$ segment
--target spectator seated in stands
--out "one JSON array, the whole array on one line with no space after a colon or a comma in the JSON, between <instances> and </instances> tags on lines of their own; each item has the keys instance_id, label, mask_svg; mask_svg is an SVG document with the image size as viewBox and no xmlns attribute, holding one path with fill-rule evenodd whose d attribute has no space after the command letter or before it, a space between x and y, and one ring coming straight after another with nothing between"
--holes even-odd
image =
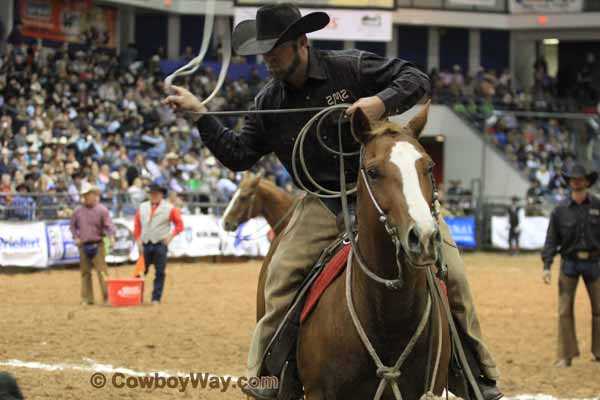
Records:
<instances>
[{"instance_id":1,"label":"spectator seated in stands","mask_svg":"<svg viewBox=\"0 0 600 400\"><path fill-rule=\"evenodd\" d=\"M33 220L35 213L36 206L34 201L29 193L29 186L25 183L20 183L16 188L17 193L10 203L8 207L9 212L8 214L10 218L21 220Z\"/></svg>"}]
</instances>

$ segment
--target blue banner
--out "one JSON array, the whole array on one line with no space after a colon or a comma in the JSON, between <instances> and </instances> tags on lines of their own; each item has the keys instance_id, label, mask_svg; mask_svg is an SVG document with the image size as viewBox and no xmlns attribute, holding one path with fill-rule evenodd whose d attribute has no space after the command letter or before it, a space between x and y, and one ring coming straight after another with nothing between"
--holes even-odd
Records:
<instances>
[{"instance_id":1,"label":"blue banner","mask_svg":"<svg viewBox=\"0 0 600 400\"><path fill-rule=\"evenodd\" d=\"M473 215L468 217L447 217L445 220L450 230L454 240L459 247L464 247L469 248L476 247L475 224L475 218Z\"/></svg>"},{"instance_id":2,"label":"blue banner","mask_svg":"<svg viewBox=\"0 0 600 400\"><path fill-rule=\"evenodd\" d=\"M48 258L48 265L75 263L79 262L79 253L78 249L75 245L72 235L69 228L69 221L65 220L56 220L58 221L46 222L46 230Z\"/></svg>"}]
</instances>

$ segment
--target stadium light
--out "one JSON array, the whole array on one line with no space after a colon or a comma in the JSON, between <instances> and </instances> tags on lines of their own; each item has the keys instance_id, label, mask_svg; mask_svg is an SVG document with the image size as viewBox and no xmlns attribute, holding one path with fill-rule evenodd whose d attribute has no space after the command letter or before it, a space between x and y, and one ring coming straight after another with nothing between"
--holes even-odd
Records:
<instances>
[{"instance_id":1,"label":"stadium light","mask_svg":"<svg viewBox=\"0 0 600 400\"><path fill-rule=\"evenodd\" d=\"M445 142L446 138L444 135L437 135L435 138L436 141L439 142Z\"/></svg>"},{"instance_id":2,"label":"stadium light","mask_svg":"<svg viewBox=\"0 0 600 400\"><path fill-rule=\"evenodd\" d=\"M543 44L546 45L557 45L560 43L559 39L555 38L546 38L548 39L543 39Z\"/></svg>"}]
</instances>

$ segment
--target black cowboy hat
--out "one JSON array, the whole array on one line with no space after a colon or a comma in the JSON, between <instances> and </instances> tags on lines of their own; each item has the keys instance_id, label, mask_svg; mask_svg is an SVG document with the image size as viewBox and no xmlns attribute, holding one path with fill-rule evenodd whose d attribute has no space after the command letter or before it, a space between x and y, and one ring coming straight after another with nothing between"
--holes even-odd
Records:
<instances>
[{"instance_id":1,"label":"black cowboy hat","mask_svg":"<svg viewBox=\"0 0 600 400\"><path fill-rule=\"evenodd\" d=\"M598 178L598 172L594 171L588 172L582 164L575 164L569 171L562 174L566 181L572 178L579 178L584 177L589 183L588 187L592 187Z\"/></svg>"},{"instance_id":2,"label":"black cowboy hat","mask_svg":"<svg viewBox=\"0 0 600 400\"><path fill-rule=\"evenodd\" d=\"M148 190L146 190L150 193L161 192L164 196L167 192L167 189L163 185L155 183L148 185Z\"/></svg>"},{"instance_id":3,"label":"black cowboy hat","mask_svg":"<svg viewBox=\"0 0 600 400\"><path fill-rule=\"evenodd\" d=\"M319 30L327 26L330 20L328 15L323 12L315 12L302 16L297 6L287 3L273 4L263 6L258 9L255 20L246 20L239 23L234 29L232 36L232 46L236 53L243 56L265 54L281 43L294 39L303 34Z\"/></svg>"},{"instance_id":4,"label":"black cowboy hat","mask_svg":"<svg viewBox=\"0 0 600 400\"><path fill-rule=\"evenodd\" d=\"M25 190L29 191L29 185L25 183L19 183L21 184L17 185L15 189L17 192L21 190L21 189L25 189Z\"/></svg>"}]
</instances>

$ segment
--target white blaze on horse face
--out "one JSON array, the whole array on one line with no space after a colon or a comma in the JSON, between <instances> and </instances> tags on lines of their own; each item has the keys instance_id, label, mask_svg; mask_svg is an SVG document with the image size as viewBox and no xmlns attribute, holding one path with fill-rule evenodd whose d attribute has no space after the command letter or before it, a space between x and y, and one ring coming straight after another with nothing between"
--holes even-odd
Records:
<instances>
[{"instance_id":1,"label":"white blaze on horse face","mask_svg":"<svg viewBox=\"0 0 600 400\"><path fill-rule=\"evenodd\" d=\"M421 154L411 143L404 141L400 141L395 144L391 151L390 157L390 161L397 166L402 177L403 185L403 192L410 216L414 221L419 230L422 237L427 237L432 235L436 229L436 225L431 213L429 205L425 199L421 189L420 183L416 166L416 161L422 158Z\"/></svg>"},{"instance_id":2,"label":"white blaze on horse face","mask_svg":"<svg viewBox=\"0 0 600 400\"><path fill-rule=\"evenodd\" d=\"M241 190L242 189L238 188L227 206L223 214L222 219L222 224L224 224L226 219L227 219L228 215L233 207L235 205L241 191Z\"/></svg>"}]
</instances>

